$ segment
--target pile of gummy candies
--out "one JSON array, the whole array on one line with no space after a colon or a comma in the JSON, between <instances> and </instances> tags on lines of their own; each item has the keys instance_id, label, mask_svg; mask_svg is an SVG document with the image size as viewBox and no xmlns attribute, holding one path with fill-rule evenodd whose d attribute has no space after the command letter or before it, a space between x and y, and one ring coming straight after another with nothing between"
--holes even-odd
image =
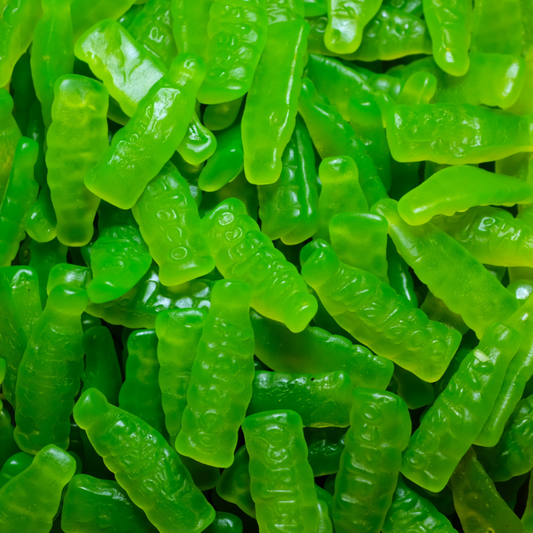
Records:
<instances>
[{"instance_id":1,"label":"pile of gummy candies","mask_svg":"<svg viewBox=\"0 0 533 533\"><path fill-rule=\"evenodd\" d=\"M0 532L5 533L257 533L510 533L533 532L533 299L533 88L533 2L525 0L383 0L0 0L0 384Z\"/></svg>"}]
</instances>

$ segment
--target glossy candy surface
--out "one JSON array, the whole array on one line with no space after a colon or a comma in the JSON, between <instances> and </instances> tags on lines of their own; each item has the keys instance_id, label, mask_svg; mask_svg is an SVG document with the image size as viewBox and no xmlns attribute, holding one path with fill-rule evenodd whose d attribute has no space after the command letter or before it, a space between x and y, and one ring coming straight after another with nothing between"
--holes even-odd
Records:
<instances>
[{"instance_id":1,"label":"glossy candy surface","mask_svg":"<svg viewBox=\"0 0 533 533\"><path fill-rule=\"evenodd\" d=\"M387 243L387 221L382 217L366 213L350 213L340 213L331 218L329 222L329 235L332 246L341 261L349 265L372 273L382 281L388 284L388 264L386 255Z\"/></svg>"},{"instance_id":2,"label":"glossy candy surface","mask_svg":"<svg viewBox=\"0 0 533 533\"><path fill-rule=\"evenodd\" d=\"M369 204L373 204L378 200L386 196L385 189L373 161L367 152L362 141L358 137L353 129L343 118L337 109L329 104L328 100L318 93L311 80L304 79L302 83L302 91L299 102L299 111L304 120L319 154L324 159L330 157L347 156L351 157L357 166L363 191Z\"/></svg>"},{"instance_id":3,"label":"glossy candy surface","mask_svg":"<svg viewBox=\"0 0 533 533\"><path fill-rule=\"evenodd\" d=\"M293 333L280 323L266 318L252 311L251 316L255 340L255 352L258 358L269 367L278 372L292 372L319 373L330 372L338 369L347 373L353 385L360 387L380 388L384 389L390 381L393 370L393 364L387 359L373 354L365 347L359 344L354 344L345 337L331 334L325 330L317 327L308 327L299 333Z\"/></svg>"},{"instance_id":4,"label":"glossy candy surface","mask_svg":"<svg viewBox=\"0 0 533 533\"><path fill-rule=\"evenodd\" d=\"M134 287L146 273L151 265L152 259L144 242L131 212L119 209L103 201L99 209L98 228L98 236L90 248L90 262L93 278L87 287L89 296L93 303L105 303L121 297Z\"/></svg>"},{"instance_id":5,"label":"glossy candy surface","mask_svg":"<svg viewBox=\"0 0 533 533\"><path fill-rule=\"evenodd\" d=\"M87 305L87 293L82 289L73 289L59 285L53 289L48 298L46 307L33 329L19 367L16 388L16 418L15 438L20 448L28 453L35 454L45 446L53 444L66 449L69 443L70 417L75 399L80 387L80 379L83 369L83 359L81 316Z\"/></svg>"},{"instance_id":6,"label":"glossy candy surface","mask_svg":"<svg viewBox=\"0 0 533 533\"><path fill-rule=\"evenodd\" d=\"M83 350L85 354L85 369L81 379L83 384L82 392L90 388L95 388L102 392L108 401L115 406L118 402L118 396L122 381L122 377L112 336L109 330L103 326L95 325L84 330L83 339ZM84 327L83 320L82 327Z\"/></svg>"},{"instance_id":7,"label":"glossy candy surface","mask_svg":"<svg viewBox=\"0 0 533 533\"><path fill-rule=\"evenodd\" d=\"M243 426L248 452L250 456L250 489L256 508L256 516L261 528L267 531L284 530L289 528L294 532L315 531L318 527L318 509L317 498L313 483L313 473L306 459L307 448L303 434L303 428L300 416L292 410L281 410L255 414L245 419Z\"/></svg>"},{"instance_id":8,"label":"glossy candy surface","mask_svg":"<svg viewBox=\"0 0 533 533\"><path fill-rule=\"evenodd\" d=\"M36 25L39 19L42 15L42 8L40 0L16 0L8 2L2 2L2 12L0 20L0 87L4 87L9 82L16 63L31 43Z\"/></svg>"},{"instance_id":9,"label":"glossy candy surface","mask_svg":"<svg viewBox=\"0 0 533 533\"><path fill-rule=\"evenodd\" d=\"M425 533L430 531L437 533L453 533L456 531L448 519L442 514L428 501L407 486L400 477L393 497L393 501L388 513L386 520L383 526L383 533L401 533L409 530L418 533Z\"/></svg>"},{"instance_id":10,"label":"glossy candy surface","mask_svg":"<svg viewBox=\"0 0 533 533\"><path fill-rule=\"evenodd\" d=\"M488 329L477 348L467 355L445 389L430 408L412 437L403 458L402 473L407 477L426 489L437 492L444 488L458 463L482 429L489 415L496 397L495 392L501 388L507 367L518 348L521 340L517 332L500 323ZM436 420L447 420L437 427Z\"/></svg>"},{"instance_id":11,"label":"glossy candy surface","mask_svg":"<svg viewBox=\"0 0 533 533\"><path fill-rule=\"evenodd\" d=\"M74 474L76 465L74 458L61 449L54 445L48 445L39 451L29 466L22 472L14 477L0 488L0 524L6 533L19 532L29 528L36 533L45 533L50 531L54 517L57 512L61 502L62 491Z\"/></svg>"},{"instance_id":12,"label":"glossy candy surface","mask_svg":"<svg viewBox=\"0 0 533 533\"><path fill-rule=\"evenodd\" d=\"M436 215L444 215L451 216L457 211L462 212L473 206L496 205L503 205L508 206L521 203L529 204L533 196L533 186L518 179L492 173L475 167L465 166L452 166L439 171L434 174L426 181L402 197L398 204L398 211L401 217L410 225L420 225L429 221Z\"/></svg>"},{"instance_id":13,"label":"glossy candy surface","mask_svg":"<svg viewBox=\"0 0 533 533\"><path fill-rule=\"evenodd\" d=\"M444 216L433 219L433 223L450 235L469 251L477 260L485 264L513 267L529 267L530 263L531 237L530 233L532 226L519 217L515 218L507 210L488 207L476 207L449 217Z\"/></svg>"},{"instance_id":14,"label":"glossy candy surface","mask_svg":"<svg viewBox=\"0 0 533 533\"><path fill-rule=\"evenodd\" d=\"M27 267L14 266L0 269L0 341L3 347L2 356L6 363L5 373L3 379L3 394L12 406L16 405L15 389L18 369L34 326L42 312L42 307L40 295L38 277L35 270Z\"/></svg>"},{"instance_id":15,"label":"glossy candy surface","mask_svg":"<svg viewBox=\"0 0 533 533\"><path fill-rule=\"evenodd\" d=\"M160 367L157 356L158 341L154 330L141 330L130 333L127 342L128 355L125 367L125 379L121 387L118 399L120 408L138 417L160 433L166 435L160 390L158 379L160 371Z\"/></svg>"},{"instance_id":16,"label":"glossy candy surface","mask_svg":"<svg viewBox=\"0 0 533 533\"><path fill-rule=\"evenodd\" d=\"M132 210L141 232L148 245L151 255L159 265L159 279L165 285L178 285L209 273L216 265L210 254L207 241L202 233L201 222L198 212L198 207L189 189L189 185L170 161L163 168L157 176L150 182Z\"/></svg>"},{"instance_id":17,"label":"glossy candy surface","mask_svg":"<svg viewBox=\"0 0 533 533\"><path fill-rule=\"evenodd\" d=\"M503 54L470 52L470 68L464 76L457 77L442 71L432 57L417 60L404 67L391 70L391 74L407 82L413 75L419 75L425 73L435 76L437 84L430 98L431 103L445 102L466 103L477 105L483 104L491 106L497 106L505 109L513 106L522 95L526 80L527 68L525 61L520 57ZM489 73L494 76L489 83L486 78Z\"/></svg>"},{"instance_id":18,"label":"glossy candy surface","mask_svg":"<svg viewBox=\"0 0 533 533\"><path fill-rule=\"evenodd\" d=\"M328 0L327 7L329 21L325 36L325 44L331 51L340 54L345 54L355 52L361 43L362 37L362 31L364 27L376 13L380 6L380 0L360 1L362 0Z\"/></svg>"},{"instance_id":19,"label":"glossy candy surface","mask_svg":"<svg viewBox=\"0 0 533 533\"><path fill-rule=\"evenodd\" d=\"M168 73L154 85L142 100L128 124L114 138L111 147L102 155L97 164L84 178L84 183L91 192L122 209L128 209L134 206L148 183L163 167L185 135L188 124L194 110L194 100L198 88L205 75L205 66L200 59L190 55L180 55L173 63ZM136 173L131 173L134 165Z\"/></svg>"},{"instance_id":20,"label":"glossy candy surface","mask_svg":"<svg viewBox=\"0 0 533 533\"><path fill-rule=\"evenodd\" d=\"M434 0L424 0L423 4L425 16L433 43L433 51L435 59L440 68L451 75L458 76L464 75L468 70L470 65L468 51L471 39L471 34L473 19L472 14L473 8L471 0L452 0L447 4Z\"/></svg>"},{"instance_id":21,"label":"glossy candy surface","mask_svg":"<svg viewBox=\"0 0 533 533\"><path fill-rule=\"evenodd\" d=\"M205 464L217 467L227 467L231 465L238 437L238 429L244 420L246 409L252 395L254 337L249 316L249 308L251 297L251 289L248 284L237 281L218 281L213 288L210 312L205 321L191 370L191 376L187 393L187 406L183 412L181 429L176 440L176 450Z\"/></svg>"},{"instance_id":22,"label":"glossy candy surface","mask_svg":"<svg viewBox=\"0 0 533 533\"><path fill-rule=\"evenodd\" d=\"M90 442L104 459L106 466L114 473L118 483L124 488L134 503L146 511L150 520L160 532L183 531L202 531L215 518L215 513L202 494L194 485L189 473L181 462L178 456L159 433L137 417L109 404L103 395L95 389L89 389L80 398L74 410L74 417L79 426L87 431ZM168 487L164 497L152 490L152 480L159 480L162 489ZM135 463L142 458L145 468L138 470ZM132 433L136 434L137 438L131 439Z\"/></svg>"},{"instance_id":23,"label":"glossy candy surface","mask_svg":"<svg viewBox=\"0 0 533 533\"><path fill-rule=\"evenodd\" d=\"M170 68L172 61L177 54L177 49L172 30L171 0L150 0L139 12L135 13L133 19L127 28L133 37L148 50L164 63L167 68Z\"/></svg>"},{"instance_id":24,"label":"glossy candy surface","mask_svg":"<svg viewBox=\"0 0 533 533\"><path fill-rule=\"evenodd\" d=\"M393 289L368 272L345 265L341 262L327 243L316 241L302 250L302 273L304 278L317 292L322 302L328 311L338 323L379 355L390 359L427 381L435 381L442 375L458 346L460 335L454 330L450 330L441 324L429 321L425 314L409 305L407 300L396 294ZM391 334L386 335L381 332L381 324L389 324ZM390 327L396 321L397 327Z\"/></svg>"},{"instance_id":25,"label":"glossy candy surface","mask_svg":"<svg viewBox=\"0 0 533 533\"><path fill-rule=\"evenodd\" d=\"M351 394L352 384L347 374L343 372L310 375L281 373L262 371L255 374L252 397L247 410L248 415L276 409L289 408L295 411L301 416L304 426L316 427L337 426L343 427L349 425L349 414L352 404Z\"/></svg>"},{"instance_id":26,"label":"glossy candy surface","mask_svg":"<svg viewBox=\"0 0 533 533\"><path fill-rule=\"evenodd\" d=\"M202 224L218 269L227 278L233 277L249 283L252 289L251 307L268 317L284 322L292 331L297 332L304 329L316 312L317 306L315 298L308 293L305 283L294 266L286 260L282 253L275 249L270 239L260 232L254 220L246 214L246 208L242 202L234 198L221 203L204 217Z\"/></svg>"},{"instance_id":27,"label":"glossy candy surface","mask_svg":"<svg viewBox=\"0 0 533 533\"><path fill-rule=\"evenodd\" d=\"M515 533L521 533L526 531L522 524L497 491L494 484L477 459L475 452L471 449L464 457L453 475L451 482L455 507L466 532L484 531L488 528L517 531ZM480 499L486 502L485 509L481 510L476 503Z\"/></svg>"},{"instance_id":28,"label":"glossy candy surface","mask_svg":"<svg viewBox=\"0 0 533 533\"><path fill-rule=\"evenodd\" d=\"M170 440L173 444L182 426L182 416L187 404L187 391L191 377L191 372L206 315L202 310L187 309L182 311L178 310L166 311L159 314L156 320L156 333L158 338L157 349L157 358L159 362L159 386L161 390L161 398L162 406L165 416L165 425L170 436Z\"/></svg>"},{"instance_id":29,"label":"glossy candy surface","mask_svg":"<svg viewBox=\"0 0 533 533\"><path fill-rule=\"evenodd\" d=\"M314 234L319 225L318 184L312 140L306 128L301 119L297 119L293 134L282 155L282 168L279 180L272 185L262 185L258 186L259 214L262 221L262 231L273 240L280 238L284 244L294 245L304 241Z\"/></svg>"},{"instance_id":30,"label":"glossy candy surface","mask_svg":"<svg viewBox=\"0 0 533 533\"><path fill-rule=\"evenodd\" d=\"M72 74L74 61L73 36L70 3L59 0L42 0L43 15L37 24L35 29L32 47L31 62L32 76L37 97L41 102L43 117L45 126L49 127L51 120L51 110L54 97L54 86L57 79L66 74ZM63 43L59 48L56 43Z\"/></svg>"},{"instance_id":31,"label":"glossy candy surface","mask_svg":"<svg viewBox=\"0 0 533 533\"><path fill-rule=\"evenodd\" d=\"M136 109L138 104L148 91L165 73L164 65L156 59L129 34L124 27L115 21L106 19L96 24L80 38L76 41L75 52L77 58L87 63L96 76L101 79L111 95L119 104L121 109L128 116L132 116Z\"/></svg>"},{"instance_id":32,"label":"glossy candy surface","mask_svg":"<svg viewBox=\"0 0 533 533\"><path fill-rule=\"evenodd\" d=\"M198 96L199 101L206 104L219 104L234 100L244 95L250 88L255 71L266 43L267 25L266 0L217 0L211 4L207 29L209 37L206 53L206 61L207 71L206 78L199 91Z\"/></svg>"},{"instance_id":33,"label":"glossy candy surface","mask_svg":"<svg viewBox=\"0 0 533 533\"><path fill-rule=\"evenodd\" d=\"M433 294L443 300L451 310L459 314L480 338L488 326L497 320L504 321L516 311L517 303L511 299L500 283L470 254L453 239L430 223L418 226L410 226L400 217L396 202L388 199L374 206L375 211L386 218L389 224L389 234L404 259L414 270L416 275L425 282ZM440 257L449 257L454 259L443 268L435 268L435 260Z\"/></svg>"},{"instance_id":34,"label":"glossy candy surface","mask_svg":"<svg viewBox=\"0 0 533 533\"><path fill-rule=\"evenodd\" d=\"M86 245L93 235L93 222L100 199L87 189L83 181L86 173L97 161L108 146L107 129L108 93L104 86L96 81L79 75L70 75L59 78L54 86L53 101L51 108L52 123L47 134L47 144L46 163L48 171L47 182L50 187L51 200L57 219L57 238L64 244L72 246Z\"/></svg>"},{"instance_id":35,"label":"glossy candy surface","mask_svg":"<svg viewBox=\"0 0 533 533\"><path fill-rule=\"evenodd\" d=\"M359 183L359 173L357 165L352 158L345 157L327 158L322 161L319 168L319 175L322 186L319 201L319 228L314 237L330 241L329 226L331 218L342 213L363 212L368 212L368 202Z\"/></svg>"},{"instance_id":36,"label":"glossy candy surface","mask_svg":"<svg viewBox=\"0 0 533 533\"><path fill-rule=\"evenodd\" d=\"M487 471L495 481L505 481L526 472L531 470L530 465L533 459L530 440L531 436L530 428L532 416L531 415L531 402L532 398L528 396L519 402L508 423L501 438L495 447L480 451L480 457Z\"/></svg>"},{"instance_id":37,"label":"glossy candy surface","mask_svg":"<svg viewBox=\"0 0 533 533\"><path fill-rule=\"evenodd\" d=\"M387 136L392 156L399 161L404 162L418 161L426 159L442 164L471 164L501 159L519 152L528 152L532 150L533 144L530 137L529 118L496 112L487 108L464 103L443 103L414 106L397 105L392 109L387 120Z\"/></svg>"},{"instance_id":38,"label":"glossy candy surface","mask_svg":"<svg viewBox=\"0 0 533 533\"><path fill-rule=\"evenodd\" d=\"M401 464L401 453L407 445L411 429L411 423L405 403L394 394L368 389L356 389L353 394L353 403L350 416L351 427L345 437L345 448L341 456L339 470L336 477L333 499L333 521L336 532L357 532L380 533L396 486Z\"/></svg>"},{"instance_id":39,"label":"glossy candy surface","mask_svg":"<svg viewBox=\"0 0 533 533\"><path fill-rule=\"evenodd\" d=\"M16 255L20 242L24 237L24 229L31 205L36 199L38 187L33 175L33 167L37 158L38 146L33 140L23 137L18 142L14 156L12 169L0 206L0 265L9 266Z\"/></svg>"},{"instance_id":40,"label":"glossy candy surface","mask_svg":"<svg viewBox=\"0 0 533 533\"><path fill-rule=\"evenodd\" d=\"M299 19L276 22L269 25L265 49L257 68L247 99L242 119L242 130L244 157L244 166L247 179L253 184L264 185L274 183L279 179L282 168L282 154L293 133L297 111L309 27L306 21ZM261 136L255 135L258 128L263 132Z\"/></svg>"},{"instance_id":41,"label":"glossy candy surface","mask_svg":"<svg viewBox=\"0 0 533 533\"><path fill-rule=\"evenodd\" d=\"M61 521L61 527L65 533L98 533L102 531L119 532L127 528L134 529L140 533L156 533L156 529L148 520L142 511L133 504L125 491L115 481L103 480L87 475L81 474L73 477L64 498Z\"/></svg>"}]
</instances>

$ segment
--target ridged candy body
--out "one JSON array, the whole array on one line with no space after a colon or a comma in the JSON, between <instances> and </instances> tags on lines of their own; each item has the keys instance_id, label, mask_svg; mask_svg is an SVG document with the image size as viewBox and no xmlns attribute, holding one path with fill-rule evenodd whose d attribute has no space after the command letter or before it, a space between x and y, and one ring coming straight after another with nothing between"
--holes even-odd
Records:
<instances>
[{"instance_id":1,"label":"ridged candy body","mask_svg":"<svg viewBox=\"0 0 533 533\"><path fill-rule=\"evenodd\" d=\"M257 223L247 215L245 205L235 197L222 202L204 217L202 224L218 269L226 278L239 279L249 283L252 289L252 299L251 306L263 315L285 323L290 330L296 332L304 329L317 311L317 303L313 296L309 294L305 283L294 266L286 260L283 254L274 247L271 240L259 231Z\"/></svg>"},{"instance_id":2,"label":"ridged candy body","mask_svg":"<svg viewBox=\"0 0 533 533\"><path fill-rule=\"evenodd\" d=\"M159 277L162 284L170 286L178 285L206 275L215 268L215 262L210 253L207 241L201 230L201 223L196 202L192 196L188 184L173 164L168 162L157 176L149 183L133 209L133 213L144 239L148 245L152 257L159 265Z\"/></svg>"},{"instance_id":3,"label":"ridged candy body","mask_svg":"<svg viewBox=\"0 0 533 533\"><path fill-rule=\"evenodd\" d=\"M290 409L295 411L301 416L304 426L318 427L337 426L349 426L349 414L352 404L352 384L348 375L344 372L335 372L312 375L262 371L255 373L252 398L247 410L247 415L278 409Z\"/></svg>"},{"instance_id":4,"label":"ridged candy body","mask_svg":"<svg viewBox=\"0 0 533 533\"><path fill-rule=\"evenodd\" d=\"M158 380L160 366L158 361L157 354L158 339L154 330L141 330L132 332L129 336L127 343L128 357L126 362L125 379L119 392L119 407L138 417L163 435L166 435L161 398L161 393Z\"/></svg>"},{"instance_id":5,"label":"ridged candy body","mask_svg":"<svg viewBox=\"0 0 533 533\"><path fill-rule=\"evenodd\" d=\"M411 306L407 300L400 296L390 287L368 272L348 266L340 262L330 246L323 241L315 241L302 250L303 265L302 270L303 277L317 292L326 309L338 324L376 353L393 361L426 381L437 381L445 371L459 344L461 336L458 332L436 322L430 321L422 311Z\"/></svg>"},{"instance_id":6,"label":"ridged candy body","mask_svg":"<svg viewBox=\"0 0 533 533\"><path fill-rule=\"evenodd\" d=\"M18 369L34 325L42 313L42 306L40 296L38 276L34 269L18 266L0 268L0 344L1 348L0 355L6 362L6 372L3 384L3 393L12 406L16 405L15 390Z\"/></svg>"},{"instance_id":7,"label":"ridged candy body","mask_svg":"<svg viewBox=\"0 0 533 533\"><path fill-rule=\"evenodd\" d=\"M18 445L24 451L35 454L46 445L53 444L65 449L69 446L70 420L75 398L80 389L80 379L83 369L83 359L81 315L85 309L88 301L86 292L79 288L71 289L64 285L55 287L49 296L45 309L35 324L19 367L16 388L16 426L14 435Z\"/></svg>"},{"instance_id":8,"label":"ridged candy body","mask_svg":"<svg viewBox=\"0 0 533 533\"><path fill-rule=\"evenodd\" d=\"M193 483L190 474L181 462L177 454L159 433L137 417L107 403L104 396L95 389L89 389L79 399L74 410L74 419L81 428L86 430L90 441L107 466L115 475L117 481L135 504L146 512L148 518L160 533L196 533L204 530L214 519L216 513Z\"/></svg>"},{"instance_id":9,"label":"ridged candy body","mask_svg":"<svg viewBox=\"0 0 533 533\"><path fill-rule=\"evenodd\" d=\"M196 93L205 75L205 67L200 59L194 56L183 54L175 59L169 71L153 85L139 104L127 125L115 135L111 146L100 158L97 164L85 175L84 182L89 190L114 205L122 209L129 209L133 207L147 185L157 174L170 158L185 135L195 108Z\"/></svg>"},{"instance_id":10,"label":"ridged candy body","mask_svg":"<svg viewBox=\"0 0 533 533\"><path fill-rule=\"evenodd\" d=\"M157 529L149 522L142 510L133 504L127 494L116 481L98 479L88 475L80 474L73 477L69 484L64 499L61 517L61 528L66 533L100 533L104 531L108 533L121 533L127 531L134 531L138 533L157 533Z\"/></svg>"},{"instance_id":11,"label":"ridged candy body","mask_svg":"<svg viewBox=\"0 0 533 533\"><path fill-rule=\"evenodd\" d=\"M254 349L254 338L249 316L250 288L246 283L228 280L217 282L213 289L211 308L205 322L191 371L191 376L187 394L187 406L183 413L181 430L176 439L176 449L179 453L193 458L202 463L218 467L227 467L231 465L238 438L238 431L244 419L252 394L252 383L254 375L253 353Z\"/></svg>"},{"instance_id":12,"label":"ridged candy body","mask_svg":"<svg viewBox=\"0 0 533 533\"><path fill-rule=\"evenodd\" d=\"M206 78L198 93L198 100L205 104L216 104L234 100L244 95L249 89L267 39L267 23L266 4L265 0L217 0L211 4L209 20L207 27L209 39L206 56L207 73Z\"/></svg>"},{"instance_id":13,"label":"ridged candy body","mask_svg":"<svg viewBox=\"0 0 533 533\"><path fill-rule=\"evenodd\" d=\"M355 389L353 393L353 402L350 418L351 425L345 437L345 447L340 459L340 464L335 483L335 492L333 498L333 520L336 533L380 533L396 487L401 464L401 454L407 445L411 431L411 423L407 407L401 398L391 393L366 389Z\"/></svg>"},{"instance_id":14,"label":"ridged candy body","mask_svg":"<svg viewBox=\"0 0 533 533\"><path fill-rule=\"evenodd\" d=\"M407 531L414 533L456 533L456 532L449 520L436 509L430 502L426 500L411 489L400 478L394 495L392 504L387 514L386 520L383 526L383 533L404 533Z\"/></svg>"},{"instance_id":15,"label":"ridged candy body","mask_svg":"<svg viewBox=\"0 0 533 533\"><path fill-rule=\"evenodd\" d=\"M479 339L488 327L496 321L505 322L518 308L518 304L511 295L491 273L456 241L431 223L418 226L410 226L399 216L396 202L392 200L382 200L372 210L385 217L389 224L389 233L398 251L422 282L427 285L432 294L444 301L450 310L460 315L468 326L475 331ZM441 262L443 257L449 258L444 268Z\"/></svg>"},{"instance_id":16,"label":"ridged candy body","mask_svg":"<svg viewBox=\"0 0 533 533\"><path fill-rule=\"evenodd\" d=\"M297 244L306 240L315 233L319 223L318 196L318 184L315 165L315 156L311 139L307 130L301 119L297 118L293 134L282 155L282 168L279 180L273 184L258 186L259 213L262 223L262 231L273 240L281 238L282 242L289 245Z\"/></svg>"},{"instance_id":17,"label":"ridged candy body","mask_svg":"<svg viewBox=\"0 0 533 533\"><path fill-rule=\"evenodd\" d=\"M250 486L252 498L255 503L257 519L260 529L266 533L283 532L303 533L318 531L318 503L313 481L313 473L307 459L307 448L303 434L303 429L300 416L292 410L282 410L256 414L246 418L243 427L247 448L250 458L249 470L251 482Z\"/></svg>"},{"instance_id":18,"label":"ridged candy body","mask_svg":"<svg viewBox=\"0 0 533 533\"><path fill-rule=\"evenodd\" d=\"M415 431L404 454L402 473L407 477L421 486L436 493L445 487L458 463L479 434L489 416L503 381L508 364L519 347L521 338L517 332L501 324L489 328L478 346L465 358L445 389L437 398L424 417L419 428Z\"/></svg>"},{"instance_id":19,"label":"ridged candy body","mask_svg":"<svg viewBox=\"0 0 533 533\"><path fill-rule=\"evenodd\" d=\"M161 392L161 400L165 418L165 425L170 437L170 442L174 444L175 439L182 427L182 416L187 404L187 391L191 377L191 372L206 315L205 311L201 309L186 309L182 310L170 310L159 313L156 319L156 333L158 338L157 355L160 365L158 381Z\"/></svg>"},{"instance_id":20,"label":"ridged candy body","mask_svg":"<svg viewBox=\"0 0 533 533\"><path fill-rule=\"evenodd\" d=\"M282 168L282 154L293 133L298 109L298 103L309 29L308 23L302 19L273 22L268 28L265 50L260 59L252 84L248 93L242 120L242 133L244 156L244 167L247 180L254 184L264 185L274 183L279 179ZM262 134L256 135L259 130Z\"/></svg>"},{"instance_id":21,"label":"ridged candy body","mask_svg":"<svg viewBox=\"0 0 533 533\"><path fill-rule=\"evenodd\" d=\"M35 533L47 533L51 530L54 518L60 506L63 489L74 475L76 467L76 461L68 454L54 445L49 445L42 449L33 460L31 465L4 485L0 490L0 525L3 533L20 533L24 531Z\"/></svg>"},{"instance_id":22,"label":"ridged candy body","mask_svg":"<svg viewBox=\"0 0 533 533\"><path fill-rule=\"evenodd\" d=\"M441 103L413 106L397 105L390 111L387 121L387 136L391 153L394 159L400 162L409 162L427 160L442 164L472 164L497 160L522 152L529 152L533 150L533 143L530 137L530 118L495 112L487 108L464 103Z\"/></svg>"},{"instance_id":23,"label":"ridged candy body","mask_svg":"<svg viewBox=\"0 0 533 533\"><path fill-rule=\"evenodd\" d=\"M93 235L93 224L100 199L87 189L83 181L86 174L96 163L108 146L108 125L107 121L108 101L108 92L102 84L87 77L76 75L62 76L56 83L54 91L54 102L51 106L52 123L47 134L46 164L48 169L47 181L50 187L51 198L57 218L57 235L61 243L71 246L82 246L87 244Z\"/></svg>"},{"instance_id":24,"label":"ridged candy body","mask_svg":"<svg viewBox=\"0 0 533 533\"><path fill-rule=\"evenodd\" d=\"M87 289L91 302L100 304L112 301L122 296L132 289L147 272L152 263L152 259L131 212L122 210L104 202L100 205L98 223L99 233L97 238L90 250L90 262L93 278Z\"/></svg>"}]
</instances>

